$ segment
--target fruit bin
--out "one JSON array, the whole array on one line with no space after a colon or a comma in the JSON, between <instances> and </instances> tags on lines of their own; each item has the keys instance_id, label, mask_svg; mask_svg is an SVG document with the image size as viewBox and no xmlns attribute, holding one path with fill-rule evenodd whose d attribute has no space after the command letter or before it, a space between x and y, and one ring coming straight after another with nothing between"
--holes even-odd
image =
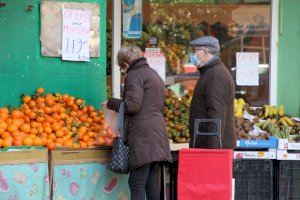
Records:
<instances>
[{"instance_id":1,"label":"fruit bin","mask_svg":"<svg viewBox=\"0 0 300 200\"><path fill-rule=\"evenodd\" d=\"M273 188L274 177L274 173L273 162L270 160L235 160L234 163L233 175L235 180L235 199L240 200L270 200L274 199Z\"/></svg>"},{"instance_id":2,"label":"fruit bin","mask_svg":"<svg viewBox=\"0 0 300 200\"><path fill-rule=\"evenodd\" d=\"M120 175L112 172L106 168L106 163L110 160L111 149L103 147L94 147L96 148L74 149L66 149L62 148L51 151L50 156L50 177L52 190L52 199L97 199L101 200L120 199L129 199L130 195L128 184L128 175Z\"/></svg>"},{"instance_id":3,"label":"fruit bin","mask_svg":"<svg viewBox=\"0 0 300 200\"><path fill-rule=\"evenodd\" d=\"M44 148L24 147L11 147L9 148L1 149L0 154L0 199L9 199L13 200L20 199L45 200L50 199L49 177L48 170L48 150Z\"/></svg>"},{"instance_id":4,"label":"fruit bin","mask_svg":"<svg viewBox=\"0 0 300 200\"><path fill-rule=\"evenodd\" d=\"M279 165L277 185L278 191L278 200L294 200L299 199L300 195L300 189L299 191L300 181L300 161L280 161Z\"/></svg>"}]
</instances>

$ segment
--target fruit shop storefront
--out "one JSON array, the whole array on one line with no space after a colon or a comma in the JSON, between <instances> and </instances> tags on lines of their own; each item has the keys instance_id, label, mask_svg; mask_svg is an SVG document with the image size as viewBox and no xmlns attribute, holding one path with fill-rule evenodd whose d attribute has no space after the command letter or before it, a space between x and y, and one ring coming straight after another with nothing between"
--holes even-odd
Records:
<instances>
[{"instance_id":1,"label":"fruit shop storefront","mask_svg":"<svg viewBox=\"0 0 300 200\"><path fill-rule=\"evenodd\" d=\"M124 78L115 62L116 53L122 44L129 43L139 46L148 53L150 61L157 64L157 70L166 82L166 117L168 133L173 151L187 146L189 136L187 125L189 114L189 104L194 86L199 77L195 69L188 61L189 41L204 35L211 35L219 39L221 47L221 57L237 82L236 95L238 99L236 103L237 131L242 143L249 140L269 141L271 135L286 138L287 132L281 129L284 123L292 127L288 132L294 134L299 132L298 124L291 116L300 117L299 68L296 64L299 58L293 55L299 52L299 41L296 37L299 24L296 24L299 14L290 10L296 9L299 4L296 0L260 0L205 0L201 1L135 0L131 6L125 5L131 2L112 1L98 0L51 1L29 0L21 2L14 0L1 0L0 5L0 70L1 80L0 119L1 145L0 160L1 184L0 195L1 199L72 199L128 199L129 195L127 177L114 174L106 169L105 164L110 156L109 146L114 135L110 129L104 125L103 112L99 110L103 101L109 96L119 97ZM256 83L238 84L238 71L237 56L238 52L255 53L258 70L255 77ZM90 16L90 28L83 38L74 38L78 32L83 33L86 27L76 24L81 27L72 27L69 19L62 19L62 12L71 13L69 9L91 11L80 13L81 19L86 25L86 16ZM257 138L250 134L255 123L266 131ZM257 119L256 123L239 116L246 110ZM256 110L248 108L248 104L252 107L263 107ZM135 12L134 19L130 15L132 8ZM89 39L88 49L85 42L85 38ZM280 125L266 129L274 123ZM288 26L291 20L295 26ZM244 153L236 152L239 157ZM272 154L268 152L263 155Z\"/></svg>"},{"instance_id":2,"label":"fruit shop storefront","mask_svg":"<svg viewBox=\"0 0 300 200\"><path fill-rule=\"evenodd\" d=\"M293 163L292 159L297 160L300 128L300 84L299 80L300 70L295 52L299 52L299 41L296 29L289 25L289 21L299 29L300 24L296 22L299 17L295 9L300 6L299 1L275 0L205 0L201 1L191 0L174 1L164 0L137 0L117 2L108 0L107 11L107 84L113 96L118 97L120 93L120 85L124 80L124 75L120 73L116 61L116 55L122 44L135 44L143 49L150 65L165 79L166 89L165 116L169 139L177 150L186 147L189 140L188 127L189 105L195 84L199 78L197 71L188 58L190 41L199 37L208 35L216 37L219 41L221 47L220 56L236 82L236 100L235 104L236 132L238 138L237 149L234 153L233 175L235 179L235 199L276 199L279 195L281 199L293 199L297 197L296 187L300 185L296 180L298 176L297 172L299 165L298 160ZM176 184L177 168L173 166L170 170L171 181L165 185L170 188L170 199L176 199ZM246 59L245 63L256 66L256 75L250 73L243 72L243 60L240 56ZM289 182L292 186L280 190L275 187ZM264 188L257 188L252 185L264 184ZM160 58L155 59L153 54ZM275 162L276 159L284 161ZM291 153L292 148L295 152Z\"/></svg>"}]
</instances>

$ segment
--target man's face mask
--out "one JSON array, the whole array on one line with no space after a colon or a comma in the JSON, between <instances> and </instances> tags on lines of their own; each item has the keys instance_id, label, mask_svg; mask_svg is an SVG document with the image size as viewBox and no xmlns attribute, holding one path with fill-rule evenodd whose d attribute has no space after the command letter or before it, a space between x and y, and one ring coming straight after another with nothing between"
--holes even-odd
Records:
<instances>
[{"instance_id":1,"label":"man's face mask","mask_svg":"<svg viewBox=\"0 0 300 200\"><path fill-rule=\"evenodd\" d=\"M192 62L194 66L195 64L196 68L197 66L198 68L201 63L201 60L199 60L198 56L194 53L190 53L189 57L191 62L191 64Z\"/></svg>"}]
</instances>

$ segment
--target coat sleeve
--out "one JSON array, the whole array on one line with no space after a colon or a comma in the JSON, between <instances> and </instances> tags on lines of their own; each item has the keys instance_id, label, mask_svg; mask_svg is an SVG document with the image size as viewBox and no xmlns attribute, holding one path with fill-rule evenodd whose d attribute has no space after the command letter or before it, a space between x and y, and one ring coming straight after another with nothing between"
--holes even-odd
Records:
<instances>
[{"instance_id":1,"label":"coat sleeve","mask_svg":"<svg viewBox=\"0 0 300 200\"><path fill-rule=\"evenodd\" d=\"M124 97L125 107L125 113L129 114L133 114L137 113L140 109L142 104L144 93L143 85L143 81L141 77L136 73L132 73L131 75L130 73L126 79L125 98Z\"/></svg>"},{"instance_id":2,"label":"coat sleeve","mask_svg":"<svg viewBox=\"0 0 300 200\"><path fill-rule=\"evenodd\" d=\"M221 127L222 133L224 132L226 116L227 108L227 107L228 85L226 80L222 77L218 75L212 75L207 82L205 89L207 108L208 118L211 119L220 119L221 121Z\"/></svg>"}]
</instances>

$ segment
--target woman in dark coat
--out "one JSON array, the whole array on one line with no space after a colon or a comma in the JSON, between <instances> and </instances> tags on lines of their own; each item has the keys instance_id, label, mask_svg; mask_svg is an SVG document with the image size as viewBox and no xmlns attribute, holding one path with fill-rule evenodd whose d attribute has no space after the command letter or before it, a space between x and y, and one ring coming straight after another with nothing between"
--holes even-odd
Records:
<instances>
[{"instance_id":1,"label":"woman in dark coat","mask_svg":"<svg viewBox=\"0 0 300 200\"><path fill-rule=\"evenodd\" d=\"M164 83L156 71L150 68L140 49L134 46L123 46L119 52L117 57L118 63L122 70L126 69L126 74L124 94L125 110L125 114L128 120L128 124L126 132L127 136L127 143L130 149L130 170L129 185L131 192L131 200L144 200L146 195L148 200L159 200L159 162L164 161L172 161L172 159L166 129L164 114L164 92L165 88ZM107 104L108 108L118 112L121 99L110 98Z\"/></svg>"}]
</instances>

